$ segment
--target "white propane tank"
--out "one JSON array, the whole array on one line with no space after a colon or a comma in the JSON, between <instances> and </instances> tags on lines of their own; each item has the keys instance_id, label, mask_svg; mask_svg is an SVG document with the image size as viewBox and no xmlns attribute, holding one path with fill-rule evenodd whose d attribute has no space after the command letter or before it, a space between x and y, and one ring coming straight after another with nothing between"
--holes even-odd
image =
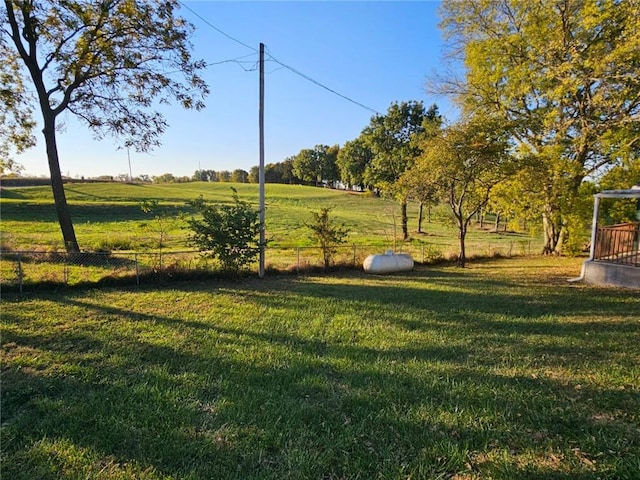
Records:
<instances>
[{"instance_id":1,"label":"white propane tank","mask_svg":"<svg viewBox=\"0 0 640 480\"><path fill-rule=\"evenodd\" d=\"M371 255L366 258L363 263L363 268L366 273L390 273L397 272L408 271L413 270L414 262L410 255L401 253L399 254L394 254L392 250L388 250L382 255Z\"/></svg>"}]
</instances>

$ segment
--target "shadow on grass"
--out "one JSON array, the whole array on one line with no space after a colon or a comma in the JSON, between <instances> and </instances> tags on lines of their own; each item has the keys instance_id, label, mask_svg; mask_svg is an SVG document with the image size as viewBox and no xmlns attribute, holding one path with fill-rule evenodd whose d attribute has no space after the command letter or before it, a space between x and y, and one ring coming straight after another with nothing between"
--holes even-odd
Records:
<instances>
[{"instance_id":1,"label":"shadow on grass","mask_svg":"<svg viewBox=\"0 0 640 480\"><path fill-rule=\"evenodd\" d=\"M70 204L69 209L73 220L76 225L88 222L95 224L115 222L137 222L152 221L156 215L165 215L169 217L176 217L189 209L182 205L160 205L152 214L142 211L139 200L135 203L94 203ZM28 222L33 224L40 223L57 223L54 203L45 203L24 202L2 204L2 215L3 221Z\"/></svg>"},{"instance_id":2,"label":"shadow on grass","mask_svg":"<svg viewBox=\"0 0 640 480\"><path fill-rule=\"evenodd\" d=\"M22 315L3 314L3 409L3 472L8 479L59 478L62 471L72 478L101 470L105 461L134 468L137 478L278 478L449 478L460 475L500 478L634 478L640 450L638 385L581 384L587 374L605 375L607 365L637 359L638 321L630 316L633 306L619 306L621 295L597 290L573 291L576 306L566 305L567 292L539 309L538 295L506 282L490 295L456 273L440 273L429 288L410 287L400 278L384 280L389 285L349 284L359 278L348 277L339 285L316 284L305 278L247 285L180 285L181 290L205 291L213 306L217 297L229 294L243 298L236 308L258 304L265 318L234 323L215 322L214 306L187 316L154 314L98 303L82 295L51 295L50 299L83 314L76 328L59 328L44 332L27 329ZM610 309L629 314L629 321L614 323L607 320L560 324L548 316L572 315L579 305L577 316ZM51 450L61 441L70 441L80 453L70 459ZM299 317L285 329L278 324L283 310ZM355 319L352 326L341 330L336 324L343 314ZM370 332L390 337L371 342ZM559 374L544 374L552 366ZM533 341L543 335L547 342Z\"/></svg>"}]
</instances>

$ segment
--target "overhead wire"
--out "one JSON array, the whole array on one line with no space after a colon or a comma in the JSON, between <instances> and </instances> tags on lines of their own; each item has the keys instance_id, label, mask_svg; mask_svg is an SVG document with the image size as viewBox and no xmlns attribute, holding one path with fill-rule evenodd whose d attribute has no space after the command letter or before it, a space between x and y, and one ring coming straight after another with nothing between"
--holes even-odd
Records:
<instances>
[{"instance_id":1,"label":"overhead wire","mask_svg":"<svg viewBox=\"0 0 640 480\"><path fill-rule=\"evenodd\" d=\"M267 73L272 73L283 68L288 70L304 79L329 92L347 101L373 113L380 115L381 113L374 109L345 95L344 95L316 80L293 67L282 62L276 58L267 50L268 57L267 61L272 61L281 66ZM228 34L214 25L205 18L189 7L184 2L179 1L181 6L188 10L208 26L229 39L251 50L257 54L259 49L257 49ZM238 60L251 55L228 60L207 64L207 66L232 62L236 63L247 72L257 70L257 65L250 69L245 69Z\"/></svg>"},{"instance_id":2,"label":"overhead wire","mask_svg":"<svg viewBox=\"0 0 640 480\"><path fill-rule=\"evenodd\" d=\"M280 65L284 68L314 84L346 100L354 104L375 114L381 114L380 112L349 97L338 92L316 80L312 78L300 71L289 65L285 64L279 60L274 57L271 53L267 51L270 60Z\"/></svg>"},{"instance_id":3,"label":"overhead wire","mask_svg":"<svg viewBox=\"0 0 640 480\"><path fill-rule=\"evenodd\" d=\"M245 58L256 55L256 53L246 55L230 59L213 62L206 62L204 67L208 67L228 63L234 63L247 72L256 71L258 67L258 60L242 61L243 58ZM243 64L249 64L254 66L246 68Z\"/></svg>"},{"instance_id":4,"label":"overhead wire","mask_svg":"<svg viewBox=\"0 0 640 480\"><path fill-rule=\"evenodd\" d=\"M195 11L189 7L183 2L179 1L180 5L192 13L207 25L215 30L219 33L233 41L255 52L258 52L258 49L247 44L232 36L228 34L211 23Z\"/></svg>"}]
</instances>

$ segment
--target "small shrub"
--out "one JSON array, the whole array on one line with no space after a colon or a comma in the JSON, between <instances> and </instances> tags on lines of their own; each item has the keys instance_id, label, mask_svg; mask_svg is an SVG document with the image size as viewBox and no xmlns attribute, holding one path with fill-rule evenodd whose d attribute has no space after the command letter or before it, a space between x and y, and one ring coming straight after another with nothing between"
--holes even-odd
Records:
<instances>
[{"instance_id":1,"label":"small shrub","mask_svg":"<svg viewBox=\"0 0 640 480\"><path fill-rule=\"evenodd\" d=\"M260 231L259 212L248 203L239 199L236 190L233 186L233 205L209 204L201 197L187 204L203 217L200 219L192 218L187 221L188 227L192 232L189 237L189 244L204 252L204 256L214 258L219 261L224 272L237 275L242 268L255 261L260 251L259 236Z\"/></svg>"},{"instance_id":2,"label":"small shrub","mask_svg":"<svg viewBox=\"0 0 640 480\"><path fill-rule=\"evenodd\" d=\"M319 213L312 212L312 222L304 225L311 230L310 239L316 242L320 247L322 252L324 269L326 269L330 266L332 258L337 252L337 246L345 243L345 239L349 232L344 225L337 225L331 217L329 208L322 208Z\"/></svg>"}]
</instances>

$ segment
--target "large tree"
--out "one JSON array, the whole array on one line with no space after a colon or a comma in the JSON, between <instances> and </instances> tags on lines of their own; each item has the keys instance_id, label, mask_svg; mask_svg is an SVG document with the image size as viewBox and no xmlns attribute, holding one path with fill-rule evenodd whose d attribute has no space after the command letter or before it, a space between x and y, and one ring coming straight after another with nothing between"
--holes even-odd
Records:
<instances>
[{"instance_id":1,"label":"large tree","mask_svg":"<svg viewBox=\"0 0 640 480\"><path fill-rule=\"evenodd\" d=\"M338 179L338 173L336 165L336 161L339 150L339 146L316 145L313 149L303 149L293 158L292 167L292 171L295 176L306 182L315 184L317 186L323 182L323 181L332 186Z\"/></svg>"},{"instance_id":2,"label":"large tree","mask_svg":"<svg viewBox=\"0 0 640 480\"><path fill-rule=\"evenodd\" d=\"M519 143L519 154L525 166L520 177L520 189L535 194L543 223L545 238L545 253L559 253L570 230L571 209L582 182L586 177L595 177L637 152L640 141L640 32L638 25L640 6L639 0L615 1L576 0L446 0L442 4L442 26L453 55L464 61L464 79L451 76L436 79L432 87L437 91L454 95L466 111L501 115L514 125L512 133Z\"/></svg>"},{"instance_id":3,"label":"large tree","mask_svg":"<svg viewBox=\"0 0 640 480\"><path fill-rule=\"evenodd\" d=\"M384 193L396 196L400 200L401 206L403 238L408 239L407 197L406 192L399 188L398 180L413 164L420 151L411 140L414 135L425 130L425 122L434 121L440 122L437 105L432 105L426 112L422 102L418 101L408 101L410 102L392 103L385 115L377 114L372 117L368 126L362 131L361 138L372 153L373 157L367 168L365 182L373 185Z\"/></svg>"},{"instance_id":4,"label":"large tree","mask_svg":"<svg viewBox=\"0 0 640 480\"><path fill-rule=\"evenodd\" d=\"M191 59L189 37L194 27L176 14L179 0L68 0L62 1L6 0L0 11L3 22L0 36L14 48L0 51L0 63L20 61L22 66L15 78L15 85L30 84L35 93L38 108L42 116L43 131L56 210L67 251L78 252L79 248L66 200L61 173L57 141L57 120L63 112L69 112L85 123L98 139L111 134L122 139L123 145L143 151L159 145L159 138L167 126L166 118L154 108L160 104L175 101L186 108L202 108L208 88L198 73L206 64Z\"/></svg>"},{"instance_id":5,"label":"large tree","mask_svg":"<svg viewBox=\"0 0 640 480\"><path fill-rule=\"evenodd\" d=\"M363 190L365 189L365 173L373 158L373 154L361 136L351 141L347 141L343 147L339 150L336 162L341 181L350 188L356 186Z\"/></svg>"}]
</instances>

